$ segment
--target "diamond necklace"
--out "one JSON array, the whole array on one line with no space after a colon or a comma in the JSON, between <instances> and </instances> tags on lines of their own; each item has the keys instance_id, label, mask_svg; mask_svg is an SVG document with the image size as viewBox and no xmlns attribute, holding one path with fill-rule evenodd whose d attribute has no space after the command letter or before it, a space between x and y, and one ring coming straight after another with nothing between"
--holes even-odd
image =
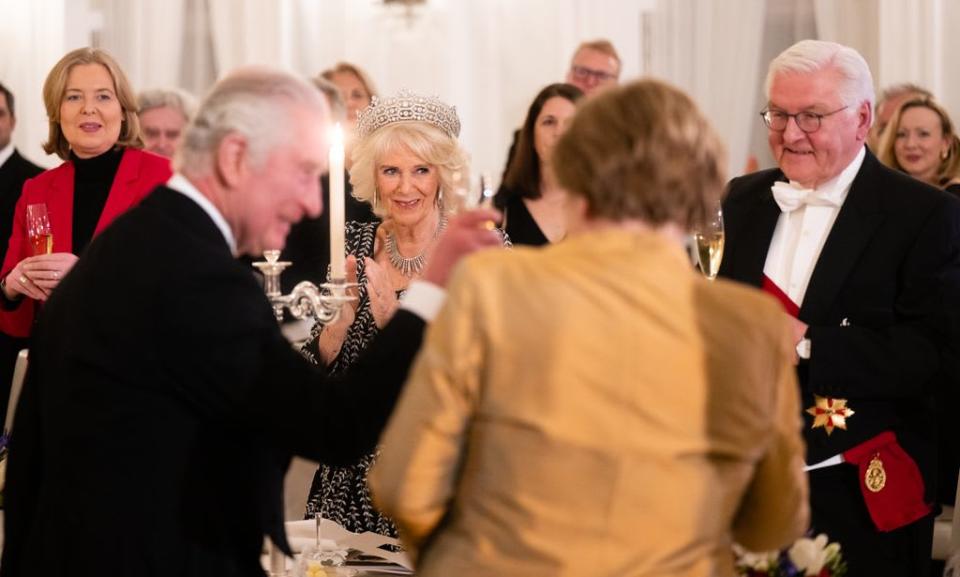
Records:
<instances>
[{"instance_id":1,"label":"diamond necklace","mask_svg":"<svg viewBox=\"0 0 960 577\"><path fill-rule=\"evenodd\" d=\"M429 244L414 257L407 258L402 256L397 249L396 238L393 232L389 232L386 237L385 243L388 259L392 266L400 272L403 276L408 278L421 273L425 265L425 254ZM447 219L445 215L441 214L439 222L433 238L436 239L446 227Z\"/></svg>"}]
</instances>

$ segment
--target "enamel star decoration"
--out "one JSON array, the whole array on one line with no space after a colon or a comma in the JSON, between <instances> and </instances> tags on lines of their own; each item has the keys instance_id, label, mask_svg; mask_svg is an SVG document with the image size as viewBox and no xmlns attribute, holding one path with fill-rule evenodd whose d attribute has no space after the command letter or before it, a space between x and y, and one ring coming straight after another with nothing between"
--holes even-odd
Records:
<instances>
[{"instance_id":1,"label":"enamel star decoration","mask_svg":"<svg viewBox=\"0 0 960 577\"><path fill-rule=\"evenodd\" d=\"M824 397L815 394L815 405L805 410L806 412L814 417L813 429L824 427L828 435L832 434L835 427L841 429L846 430L846 419L854 414L854 411L847 406L847 399Z\"/></svg>"}]
</instances>

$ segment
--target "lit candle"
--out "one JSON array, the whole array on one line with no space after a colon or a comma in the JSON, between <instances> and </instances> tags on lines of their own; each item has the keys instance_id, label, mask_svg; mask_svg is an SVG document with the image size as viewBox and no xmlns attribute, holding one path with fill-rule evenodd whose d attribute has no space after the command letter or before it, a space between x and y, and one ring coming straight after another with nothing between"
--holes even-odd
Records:
<instances>
[{"instance_id":1,"label":"lit candle","mask_svg":"<svg viewBox=\"0 0 960 577\"><path fill-rule=\"evenodd\" d=\"M344 225L345 215L344 168L344 138L341 126L338 122L332 130L332 141L329 152L329 176L330 192L329 196L330 232L330 250L331 280L345 280L345 229Z\"/></svg>"}]
</instances>

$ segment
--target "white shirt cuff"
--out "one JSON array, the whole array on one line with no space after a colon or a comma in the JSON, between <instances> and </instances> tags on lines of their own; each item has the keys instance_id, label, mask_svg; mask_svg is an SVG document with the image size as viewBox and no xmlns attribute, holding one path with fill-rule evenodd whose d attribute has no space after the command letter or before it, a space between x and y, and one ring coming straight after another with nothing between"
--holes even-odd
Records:
<instances>
[{"instance_id":1,"label":"white shirt cuff","mask_svg":"<svg viewBox=\"0 0 960 577\"><path fill-rule=\"evenodd\" d=\"M446 299L446 290L429 282L421 280L416 280L411 282L401 300L400 307L409 311L419 316L428 323L433 321Z\"/></svg>"}]
</instances>

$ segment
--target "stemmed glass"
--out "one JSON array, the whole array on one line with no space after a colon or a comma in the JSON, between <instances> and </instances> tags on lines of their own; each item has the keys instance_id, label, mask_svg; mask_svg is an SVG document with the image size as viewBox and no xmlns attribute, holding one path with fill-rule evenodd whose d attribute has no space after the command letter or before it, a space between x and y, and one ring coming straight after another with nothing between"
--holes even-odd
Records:
<instances>
[{"instance_id":1,"label":"stemmed glass","mask_svg":"<svg viewBox=\"0 0 960 577\"><path fill-rule=\"evenodd\" d=\"M32 252L33 256L52 253L53 245L53 239L47 209L45 203L27 204L26 211L26 222L28 239L32 248Z\"/></svg>"},{"instance_id":2,"label":"stemmed glass","mask_svg":"<svg viewBox=\"0 0 960 577\"><path fill-rule=\"evenodd\" d=\"M455 188L454 192L458 198L458 211L467 211L479 208L487 208L492 206L492 199L495 193L492 180L489 174L482 172L475 178L464 177L459 173L454 173Z\"/></svg>"},{"instance_id":3,"label":"stemmed glass","mask_svg":"<svg viewBox=\"0 0 960 577\"><path fill-rule=\"evenodd\" d=\"M712 281L716 278L722 261L725 238L723 215L720 202L718 199L709 209L705 222L693 230L693 238L697 256L697 262L702 273L707 279Z\"/></svg>"},{"instance_id":4,"label":"stemmed glass","mask_svg":"<svg viewBox=\"0 0 960 577\"><path fill-rule=\"evenodd\" d=\"M298 568L298 575L305 577L321 577L332 574L335 570L337 575L348 575L354 572L341 569L346 561L346 551L338 548L331 549L327 547L322 535L322 524L323 518L322 510L315 513L316 531L316 541L315 546L306 548L302 553Z\"/></svg>"}]
</instances>

